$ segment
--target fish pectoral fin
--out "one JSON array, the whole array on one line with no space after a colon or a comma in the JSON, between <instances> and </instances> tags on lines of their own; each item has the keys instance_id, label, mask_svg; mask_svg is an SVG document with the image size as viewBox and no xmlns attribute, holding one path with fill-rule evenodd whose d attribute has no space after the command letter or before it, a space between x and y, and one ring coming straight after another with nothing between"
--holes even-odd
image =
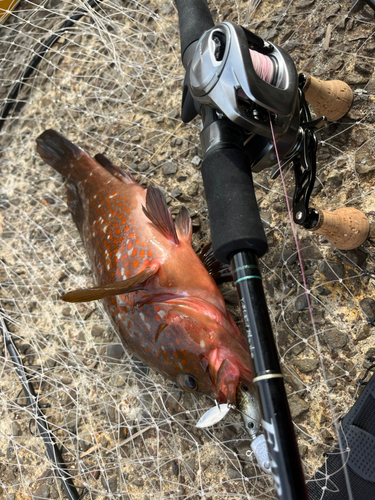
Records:
<instances>
[{"instance_id":1,"label":"fish pectoral fin","mask_svg":"<svg viewBox=\"0 0 375 500\"><path fill-rule=\"evenodd\" d=\"M100 285L99 286L86 289L80 289L69 292L60 297L60 299L66 302L76 303L77 302L87 302L101 299L123 294L142 289L145 282L158 271L156 269L147 268L136 275L128 279L108 284Z\"/></svg>"},{"instance_id":2,"label":"fish pectoral fin","mask_svg":"<svg viewBox=\"0 0 375 500\"><path fill-rule=\"evenodd\" d=\"M222 263L217 260L214 256L212 245L211 242L205 245L198 255L207 270L218 284L224 282L229 281L233 281L233 278L230 266Z\"/></svg>"},{"instance_id":3,"label":"fish pectoral fin","mask_svg":"<svg viewBox=\"0 0 375 500\"><path fill-rule=\"evenodd\" d=\"M177 228L180 237L189 241L191 241L192 237L192 222L187 208L183 206L180 210L175 220L175 224Z\"/></svg>"},{"instance_id":4,"label":"fish pectoral fin","mask_svg":"<svg viewBox=\"0 0 375 500\"><path fill-rule=\"evenodd\" d=\"M159 230L167 239L177 246L179 242L174 221L163 194L159 188L151 186L149 186L147 190L146 199L146 208L142 204L142 209L144 213L148 218Z\"/></svg>"}]
</instances>

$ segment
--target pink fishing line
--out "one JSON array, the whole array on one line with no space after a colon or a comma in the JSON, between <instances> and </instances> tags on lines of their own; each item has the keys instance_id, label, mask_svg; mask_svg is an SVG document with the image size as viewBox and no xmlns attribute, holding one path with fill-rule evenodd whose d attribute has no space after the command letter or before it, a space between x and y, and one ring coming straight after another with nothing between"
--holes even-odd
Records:
<instances>
[{"instance_id":1,"label":"pink fishing line","mask_svg":"<svg viewBox=\"0 0 375 500\"><path fill-rule=\"evenodd\" d=\"M293 217L288 198L285 180L281 166L274 133L270 112L269 114L270 125L274 147L279 168L280 176L282 181L287 207L289 217L295 242L299 260L303 282L306 297L310 316L315 337L317 345L317 350L321 361L322 357L320 345L317 333L316 326L310 299L310 295L307 286L306 276L304 270L302 258L297 236L294 225ZM354 500L346 466L346 460L341 440L339 438L339 443L345 479L349 500ZM338 419L334 418L333 423L337 436L339 436L339 430ZM333 418L335 413L332 401L329 397L328 400L329 404ZM323 363L321 362L321 366L324 378L324 380L327 380L327 373Z\"/></svg>"},{"instance_id":2,"label":"pink fishing line","mask_svg":"<svg viewBox=\"0 0 375 500\"><path fill-rule=\"evenodd\" d=\"M301 252L296 232L295 230L292 212L290 207L284 175L282 170L276 143L270 112L269 113L270 125L274 147L276 155L279 168L280 175L282 182L286 201L288 213L293 234L296 246L298 257L300 265L304 288L313 329L316 336L316 331L315 322L314 318L310 299L310 295L307 286L307 282L302 259Z\"/></svg>"},{"instance_id":3,"label":"pink fishing line","mask_svg":"<svg viewBox=\"0 0 375 500\"><path fill-rule=\"evenodd\" d=\"M270 84L272 82L274 75L274 66L271 59L265 55L251 49L249 51L255 71L259 77L265 81Z\"/></svg>"},{"instance_id":4,"label":"pink fishing line","mask_svg":"<svg viewBox=\"0 0 375 500\"><path fill-rule=\"evenodd\" d=\"M252 61L254 69L258 76L264 80L265 82L270 84L273 80L274 76L274 66L271 59L265 55L251 49L249 49L250 54ZM242 89L239 89L238 94L240 97L245 99L248 97Z\"/></svg>"}]
</instances>

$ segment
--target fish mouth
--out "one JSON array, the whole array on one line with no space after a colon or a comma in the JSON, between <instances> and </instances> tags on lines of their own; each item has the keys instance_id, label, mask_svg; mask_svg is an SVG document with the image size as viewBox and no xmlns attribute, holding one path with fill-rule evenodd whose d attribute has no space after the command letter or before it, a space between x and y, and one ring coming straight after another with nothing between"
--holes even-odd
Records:
<instances>
[{"instance_id":1,"label":"fish mouth","mask_svg":"<svg viewBox=\"0 0 375 500\"><path fill-rule=\"evenodd\" d=\"M204 370L208 370L213 388L212 396L220 403L229 403L235 405L237 388L240 384L249 385L252 381L252 372L250 368L250 355L247 348L245 339L230 316L205 299L187 296L168 300L179 312L185 314L209 332L203 349L207 352L201 352L201 363Z\"/></svg>"},{"instance_id":2,"label":"fish mouth","mask_svg":"<svg viewBox=\"0 0 375 500\"><path fill-rule=\"evenodd\" d=\"M219 347L210 352L208 356L209 370L212 381L215 387L215 397L219 403L228 403L236 405L237 389L242 385L249 386L252 382L252 374L251 370L242 364L233 353L228 352L227 349Z\"/></svg>"}]
</instances>

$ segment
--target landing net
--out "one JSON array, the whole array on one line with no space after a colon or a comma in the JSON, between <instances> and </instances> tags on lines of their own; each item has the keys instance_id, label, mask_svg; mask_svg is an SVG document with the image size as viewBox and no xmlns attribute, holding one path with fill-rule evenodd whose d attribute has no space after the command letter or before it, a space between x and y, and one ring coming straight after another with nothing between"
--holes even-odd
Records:
<instances>
[{"instance_id":1,"label":"landing net","mask_svg":"<svg viewBox=\"0 0 375 500\"><path fill-rule=\"evenodd\" d=\"M22 0L0 28L0 107L44 42L79 8L87 8L87 14L70 27L44 56L36 71L26 82L0 134L0 302L30 378L78 491L91 499L117 498L134 500L189 499L274 499L271 479L256 465L240 415L232 411L223 422L207 430L195 429L196 422L214 403L207 397L182 392L177 386L150 370L123 349L99 302L67 306L58 299L62 292L92 285L90 268L77 230L66 207L64 181L35 154L35 137L46 129L54 128L93 154L102 153L134 174L144 187L152 181L164 190L173 215L185 204L193 217L193 247L198 250L209 241L209 224L200 171L199 120L181 126L180 103L184 71L180 60L177 13L173 2L105 0L92 9L85 2ZM323 462L323 455L337 443L335 424L351 408L358 394L358 382L372 363L367 358L375 354L374 249L370 241L357 250L345 252L333 249L323 237L297 230L318 334L314 336L280 178L272 181L267 170L254 176L258 201L270 248L261 263L268 301L306 476L310 480ZM319 135L317 180L314 190L314 204L327 210L351 205L364 211L372 223L374 212L375 133L374 12L362 2L315 0L269 2L216 0L209 3L215 21L235 21L289 51L299 69L322 79L343 79L355 90L354 106L340 122L328 125ZM0 342L0 497L8 500L66 498L60 482L56 480L5 345ZM225 283L222 292L237 323L241 323L234 286ZM285 172L289 197L293 192L293 173ZM328 485L334 489L334 476L329 477Z\"/></svg>"}]
</instances>

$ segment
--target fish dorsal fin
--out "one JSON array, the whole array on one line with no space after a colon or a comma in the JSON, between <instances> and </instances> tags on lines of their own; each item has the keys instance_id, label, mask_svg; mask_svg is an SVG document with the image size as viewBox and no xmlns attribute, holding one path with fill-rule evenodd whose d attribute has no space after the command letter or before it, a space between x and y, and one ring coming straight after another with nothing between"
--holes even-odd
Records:
<instances>
[{"instance_id":1,"label":"fish dorsal fin","mask_svg":"<svg viewBox=\"0 0 375 500\"><path fill-rule=\"evenodd\" d=\"M119 166L115 165L103 154L99 153L94 156L94 159L104 168L115 177L126 184L131 183L137 183L133 176L129 173L122 170Z\"/></svg>"},{"instance_id":2,"label":"fish dorsal fin","mask_svg":"<svg viewBox=\"0 0 375 500\"><path fill-rule=\"evenodd\" d=\"M176 245L179 243L175 225L170 211L167 204L164 195L158 187L149 186L147 190L146 199L146 208L142 206L143 211L149 219L167 239Z\"/></svg>"},{"instance_id":3,"label":"fish dorsal fin","mask_svg":"<svg viewBox=\"0 0 375 500\"><path fill-rule=\"evenodd\" d=\"M180 237L189 241L191 241L192 237L192 222L187 208L183 206L180 210L175 220L175 224Z\"/></svg>"},{"instance_id":4,"label":"fish dorsal fin","mask_svg":"<svg viewBox=\"0 0 375 500\"><path fill-rule=\"evenodd\" d=\"M211 242L204 246L198 255L201 260L209 273L215 279L216 283L220 283L228 281L233 281L233 278L230 266L222 263L217 260L214 256L212 245Z\"/></svg>"},{"instance_id":5,"label":"fish dorsal fin","mask_svg":"<svg viewBox=\"0 0 375 500\"><path fill-rule=\"evenodd\" d=\"M80 289L69 292L60 297L64 302L87 302L123 294L142 289L145 282L158 271L154 269L147 268L136 275L128 279L108 284L100 285L99 286L86 289Z\"/></svg>"}]
</instances>

